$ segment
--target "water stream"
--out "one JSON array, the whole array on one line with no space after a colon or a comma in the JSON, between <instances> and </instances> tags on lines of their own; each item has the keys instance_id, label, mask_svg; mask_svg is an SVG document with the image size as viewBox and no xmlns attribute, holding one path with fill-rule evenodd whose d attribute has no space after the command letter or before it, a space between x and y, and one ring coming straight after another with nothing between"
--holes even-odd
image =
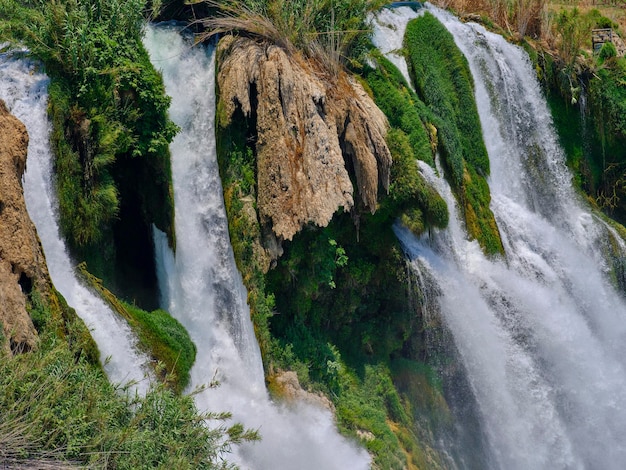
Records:
<instances>
[{"instance_id":1,"label":"water stream","mask_svg":"<svg viewBox=\"0 0 626 470\"><path fill-rule=\"evenodd\" d=\"M21 58L12 58L10 54L0 54L0 98L5 101L10 111L25 124L29 137L27 165L23 183L25 198L28 212L37 229L43 248L51 278L57 289L90 329L92 335L98 346L106 373L111 381L116 384L137 383L131 389L143 394L148 386L148 358L136 350L136 339L127 324L110 309L107 304L85 287L77 277L74 266L59 232L57 204L52 176L53 158L50 148L49 136L51 128L47 115L48 90L49 78L38 69L37 63Z\"/></svg>"},{"instance_id":2,"label":"water stream","mask_svg":"<svg viewBox=\"0 0 626 470\"><path fill-rule=\"evenodd\" d=\"M232 412L234 421L243 423L246 427L259 429L262 441L236 448L231 460L243 469L274 470L364 469L369 467L369 458L366 452L339 435L329 411L302 403L288 407L272 403L265 387L263 368L246 301L246 291L235 265L230 242L216 157L214 121L215 105L215 66L212 49L201 46L191 47L192 39L181 36L179 28L173 25L148 26L145 43L155 67L162 70L167 92L173 98L169 116L182 128L171 146L175 198L177 247L175 257L168 246L165 235L155 230L155 242L163 306L186 327L198 349L196 364L191 371L191 389L217 379L221 386L205 390L196 396L196 403L201 410Z\"/></svg>"},{"instance_id":3,"label":"water stream","mask_svg":"<svg viewBox=\"0 0 626 470\"><path fill-rule=\"evenodd\" d=\"M626 303L609 279L610 264L606 259L606 242L614 233L594 217L573 191L552 121L533 69L524 51L475 24L463 24L451 15L429 5L428 9L445 25L468 60L475 81L477 105L491 164L490 186L494 211L506 251L506 259L485 257L475 241L469 241L450 187L431 167L421 164L421 171L446 199L451 210L450 227L418 239L400 226L396 231L416 270L425 270L436 280L439 309L461 355L489 443L489 455L485 460L490 468L522 469L575 468L620 469L626 460Z\"/></svg>"}]
</instances>

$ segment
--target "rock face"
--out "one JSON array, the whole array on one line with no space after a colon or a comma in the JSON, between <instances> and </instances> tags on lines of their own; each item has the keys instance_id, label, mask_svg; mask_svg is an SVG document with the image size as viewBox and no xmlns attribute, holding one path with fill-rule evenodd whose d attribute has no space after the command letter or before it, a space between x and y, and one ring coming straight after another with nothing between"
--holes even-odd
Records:
<instances>
[{"instance_id":1,"label":"rock face","mask_svg":"<svg viewBox=\"0 0 626 470\"><path fill-rule=\"evenodd\" d=\"M27 213L21 181L26 163L28 136L24 125L9 113L4 103L0 99L0 323L5 341L5 348L9 348L15 353L29 350L36 346L37 334L26 308L26 297L35 286L46 293L49 289L49 279L42 249L34 226Z\"/></svg>"},{"instance_id":2,"label":"rock face","mask_svg":"<svg viewBox=\"0 0 626 470\"><path fill-rule=\"evenodd\" d=\"M271 377L274 390L288 403L299 403L303 402L312 405L329 410L334 416L335 412L335 407L329 399L321 393L315 393L309 392L303 389L300 384L296 373L292 371L282 371Z\"/></svg>"},{"instance_id":3,"label":"rock face","mask_svg":"<svg viewBox=\"0 0 626 470\"><path fill-rule=\"evenodd\" d=\"M220 117L228 123L238 107L247 116L255 116L257 138L256 147L257 159L258 207L261 225L271 228L278 241L289 240L306 224L327 225L338 208L350 211L355 205L351 174L356 180L361 205L367 210L375 212L379 185L388 190L391 156L385 141L388 124L386 118L359 84L343 72L336 75L325 74L312 63L277 46L248 39L227 37L220 41L218 83L222 107Z\"/></svg>"}]
</instances>

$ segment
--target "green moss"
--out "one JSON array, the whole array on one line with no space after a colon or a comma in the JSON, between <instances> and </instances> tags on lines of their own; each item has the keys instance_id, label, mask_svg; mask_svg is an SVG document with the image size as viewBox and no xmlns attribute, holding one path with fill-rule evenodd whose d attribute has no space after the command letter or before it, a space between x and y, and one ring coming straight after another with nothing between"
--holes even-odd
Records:
<instances>
[{"instance_id":1,"label":"green moss","mask_svg":"<svg viewBox=\"0 0 626 470\"><path fill-rule=\"evenodd\" d=\"M473 93L473 80L466 59L454 43L452 36L447 30L434 16L427 12L422 16L411 21L407 26L404 42L407 52L411 75L420 96L436 116L441 119L440 139L445 151L446 161L456 185L460 185L463 177L464 160L480 174L487 176L489 172L489 163L486 149L482 139L481 128Z\"/></svg>"},{"instance_id":2,"label":"green moss","mask_svg":"<svg viewBox=\"0 0 626 470\"><path fill-rule=\"evenodd\" d=\"M184 327L166 311L160 310L148 312L126 302L121 301L113 294L103 286L102 281L90 274L84 263L78 266L81 274L85 279L112 308L127 321L138 337L140 348L148 353L156 364L161 363L165 368L160 370L162 379L167 381L174 391L180 393L189 382L189 372L195 360L196 348Z\"/></svg>"},{"instance_id":3,"label":"green moss","mask_svg":"<svg viewBox=\"0 0 626 470\"><path fill-rule=\"evenodd\" d=\"M378 65L375 69L365 69L365 77L368 85L372 91L374 100L387 117L391 126L400 129L408 136L413 152L414 158L425 161L430 165L434 165L429 135L424 126L429 121L425 106L408 86L404 78L394 65L379 53L372 53Z\"/></svg>"},{"instance_id":4,"label":"green moss","mask_svg":"<svg viewBox=\"0 0 626 470\"><path fill-rule=\"evenodd\" d=\"M497 224L490 208L490 196L489 187L486 180L482 177L475 173L474 169L468 166L464 175L462 197L467 231L471 238L477 240L485 253L491 255L504 253L504 249Z\"/></svg>"},{"instance_id":5,"label":"green moss","mask_svg":"<svg viewBox=\"0 0 626 470\"><path fill-rule=\"evenodd\" d=\"M440 148L450 182L463 214L469 237L477 240L486 254L503 254L504 250L495 218L489 206L490 200L489 188L485 178L489 175L489 163L473 92L473 80L466 59L454 43L453 37L435 17L428 12L408 23L404 41L411 75L419 95L432 113L431 123L437 128ZM418 221L413 220L413 225L419 227ZM412 217L404 216L411 223Z\"/></svg>"},{"instance_id":6,"label":"green moss","mask_svg":"<svg viewBox=\"0 0 626 470\"><path fill-rule=\"evenodd\" d=\"M122 305L134 321L135 329L138 333L140 343L148 349L154 359L164 364L166 373L173 384L175 391L180 392L186 387L190 380L189 372L195 361L196 355L196 348L185 328L165 310L158 310L147 312L123 301Z\"/></svg>"}]
</instances>

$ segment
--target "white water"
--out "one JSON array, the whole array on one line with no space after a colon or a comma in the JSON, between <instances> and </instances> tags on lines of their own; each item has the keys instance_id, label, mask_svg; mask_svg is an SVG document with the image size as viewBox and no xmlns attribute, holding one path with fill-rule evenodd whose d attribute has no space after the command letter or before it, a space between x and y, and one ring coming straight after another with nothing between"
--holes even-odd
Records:
<instances>
[{"instance_id":1,"label":"white water","mask_svg":"<svg viewBox=\"0 0 626 470\"><path fill-rule=\"evenodd\" d=\"M131 389L143 394L150 383L146 378L148 358L135 349L136 340L126 323L117 316L101 299L90 292L78 279L64 242L59 235L56 207L56 199L52 178L52 156L49 143L50 126L47 116L47 91L49 80L32 61L24 59L13 59L7 54L0 54L0 98L5 101L10 111L25 124L29 135L27 166L23 184L28 212L35 225L42 244L51 278L54 285L89 328L98 346L107 376L115 384L137 383Z\"/></svg>"},{"instance_id":2,"label":"white water","mask_svg":"<svg viewBox=\"0 0 626 470\"><path fill-rule=\"evenodd\" d=\"M420 165L422 172L445 198L451 211L450 227L418 240L401 227L396 232L417 269L426 269L439 283L439 306L445 323L452 332L472 386L491 451L487 459L493 469L554 469L565 468L622 469L626 459L626 306L622 297L608 281L604 249L611 233L603 223L599 223L575 195L553 127L551 117L528 58L522 50L476 24L463 24L451 15L429 5L428 9L444 23L469 61L476 87L476 99L491 164L490 186L494 213L506 248L506 260L486 258L475 241L469 241L449 186L428 166Z\"/></svg>"},{"instance_id":3,"label":"white water","mask_svg":"<svg viewBox=\"0 0 626 470\"><path fill-rule=\"evenodd\" d=\"M372 37L372 41L376 48L390 60L400 71L411 88L414 89L410 78L406 61L402 52L404 35L408 21L422 15L424 10L416 11L409 7L400 7L392 9L383 8L372 18L374 27Z\"/></svg>"},{"instance_id":4,"label":"white water","mask_svg":"<svg viewBox=\"0 0 626 470\"><path fill-rule=\"evenodd\" d=\"M289 408L271 402L265 388L261 357L251 324L245 289L235 265L230 244L216 157L214 136L215 86L213 50L199 46L191 48L190 41L182 38L176 26L148 26L145 43L155 67L162 70L167 92L172 96L171 117L182 129L171 145L175 197L177 249L174 257L163 234L155 230L155 244L157 248L157 263L164 306L186 327L198 349L196 362L191 372L191 389L217 379L221 385L196 395L196 403L201 410L233 412L233 420L260 431L262 441L235 448L232 461L244 469L275 470L364 469L369 467L369 456L337 433L330 412L302 404Z\"/></svg>"}]
</instances>

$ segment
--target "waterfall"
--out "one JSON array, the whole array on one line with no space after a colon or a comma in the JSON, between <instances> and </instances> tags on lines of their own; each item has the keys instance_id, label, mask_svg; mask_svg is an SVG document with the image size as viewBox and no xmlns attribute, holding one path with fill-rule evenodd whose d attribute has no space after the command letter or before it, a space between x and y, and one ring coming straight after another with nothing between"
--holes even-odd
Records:
<instances>
[{"instance_id":1,"label":"waterfall","mask_svg":"<svg viewBox=\"0 0 626 470\"><path fill-rule=\"evenodd\" d=\"M56 197L52 176L53 158L50 148L49 135L51 130L47 115L47 91L49 80L34 62L21 58L13 58L8 54L0 54L0 99L4 100L12 114L22 121L27 129L29 137L27 167L24 177L23 187L28 212L35 225L42 244L52 282L86 324L98 346L106 373L111 381L118 384L136 383L131 389L143 394L149 385L146 379L148 358L136 350L136 340L128 325L113 312L104 301L94 294L80 282L75 273L74 266L64 242L60 236L57 218Z\"/></svg>"},{"instance_id":2,"label":"waterfall","mask_svg":"<svg viewBox=\"0 0 626 470\"><path fill-rule=\"evenodd\" d=\"M493 211L502 235L507 259L485 257L476 242L468 240L456 202L446 182L424 163L419 165L424 176L441 192L451 209L450 227L418 239L400 226L395 230L416 270L426 270L438 283L439 310L447 327L451 330L469 379L489 445L488 467L506 469L589 468L620 469L626 460L626 303L611 283L604 249L608 238L618 236L596 218L574 192L553 125L532 66L524 51L476 24L463 24L451 15L429 5L428 9L445 25L468 60L474 78L476 100L491 165L490 185Z\"/></svg>"},{"instance_id":3,"label":"waterfall","mask_svg":"<svg viewBox=\"0 0 626 470\"><path fill-rule=\"evenodd\" d=\"M169 116L182 129L171 144L173 178L175 198L177 247L175 257L168 246L165 235L155 229L155 245L157 249L157 266L163 306L186 327L197 347L197 360L191 371L191 389L217 380L220 384L217 388L209 388L194 396L200 410L232 412L234 420L247 427L259 429L262 441L235 448L232 461L244 469L363 469L369 466L369 456L337 433L330 413L310 405L299 404L288 407L272 403L266 390L260 353L255 337L246 300L246 292L236 267L230 243L216 156L214 129L215 97L215 66L212 47L192 46L192 38L184 38L175 25L148 26L144 42L155 67L161 69L167 92L173 97Z\"/></svg>"}]
</instances>

